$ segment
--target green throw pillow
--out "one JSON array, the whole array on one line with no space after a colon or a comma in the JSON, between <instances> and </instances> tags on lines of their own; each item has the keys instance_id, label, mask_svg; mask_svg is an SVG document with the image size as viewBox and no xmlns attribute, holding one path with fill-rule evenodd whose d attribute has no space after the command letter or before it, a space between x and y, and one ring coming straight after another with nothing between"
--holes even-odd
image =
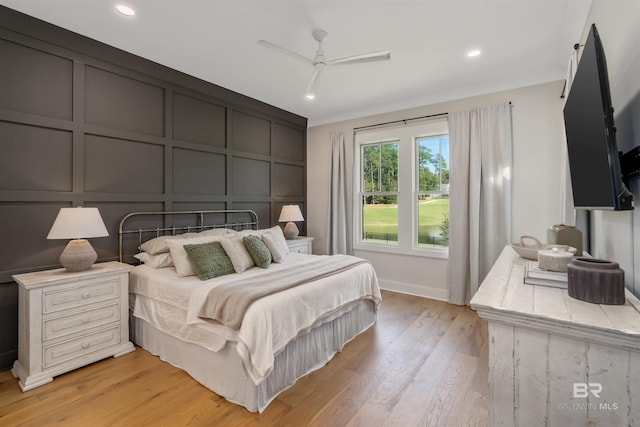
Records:
<instances>
[{"instance_id":1,"label":"green throw pillow","mask_svg":"<svg viewBox=\"0 0 640 427\"><path fill-rule=\"evenodd\" d=\"M247 250L258 267L267 268L272 261L272 257L271 253L265 243L258 236L250 235L243 237L243 242Z\"/></svg>"},{"instance_id":2,"label":"green throw pillow","mask_svg":"<svg viewBox=\"0 0 640 427\"><path fill-rule=\"evenodd\" d=\"M196 274L201 280L205 280L235 272L232 262L221 245L219 241L195 244L184 245L184 249L189 259Z\"/></svg>"}]
</instances>

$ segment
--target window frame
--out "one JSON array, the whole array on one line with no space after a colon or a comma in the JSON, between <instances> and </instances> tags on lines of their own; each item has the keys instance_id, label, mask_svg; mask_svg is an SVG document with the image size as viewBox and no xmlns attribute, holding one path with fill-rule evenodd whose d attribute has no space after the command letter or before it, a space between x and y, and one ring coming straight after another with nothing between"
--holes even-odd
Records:
<instances>
[{"instance_id":1,"label":"window frame","mask_svg":"<svg viewBox=\"0 0 640 427\"><path fill-rule=\"evenodd\" d=\"M386 126L381 129L377 128L354 131L354 153L352 211L353 218L352 241L354 250L368 251L436 258L448 259L449 248L441 248L418 245L418 228L417 177L418 171L417 167L418 155L417 140L436 135L449 135L447 118L440 117L435 119L425 120L415 124L408 124L397 126ZM364 241L362 237L363 218L362 163L362 146L378 143L398 142L398 244Z\"/></svg>"}]
</instances>

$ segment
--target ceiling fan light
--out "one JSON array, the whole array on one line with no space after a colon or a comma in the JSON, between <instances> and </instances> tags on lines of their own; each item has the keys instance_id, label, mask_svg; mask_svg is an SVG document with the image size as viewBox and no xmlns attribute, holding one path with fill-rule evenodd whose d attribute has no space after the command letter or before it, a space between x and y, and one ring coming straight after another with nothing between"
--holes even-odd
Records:
<instances>
[{"instance_id":1,"label":"ceiling fan light","mask_svg":"<svg viewBox=\"0 0 640 427\"><path fill-rule=\"evenodd\" d=\"M306 92L304 96L305 100L310 101L314 100L316 97L314 93L310 92L307 93Z\"/></svg>"}]
</instances>

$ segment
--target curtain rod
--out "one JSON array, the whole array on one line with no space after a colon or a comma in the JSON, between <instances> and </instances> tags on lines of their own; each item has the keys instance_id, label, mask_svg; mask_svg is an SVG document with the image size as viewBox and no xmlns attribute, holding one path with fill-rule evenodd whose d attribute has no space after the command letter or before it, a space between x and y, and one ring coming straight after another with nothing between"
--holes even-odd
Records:
<instances>
[{"instance_id":1,"label":"curtain rod","mask_svg":"<svg viewBox=\"0 0 640 427\"><path fill-rule=\"evenodd\" d=\"M375 127L387 125L401 123L405 123L405 124L409 121L411 121L430 118L443 116L447 116L449 112L444 112L446 113L441 113L422 116L405 119L395 120L396 121L383 122L375 124L364 126L353 128L353 132L360 130L367 129ZM512 102L510 100L508 105L512 106Z\"/></svg>"},{"instance_id":2,"label":"curtain rod","mask_svg":"<svg viewBox=\"0 0 640 427\"><path fill-rule=\"evenodd\" d=\"M449 115L446 112L445 113L441 113L429 115L410 118L406 119L402 119L393 121L385 122L364 126L354 128L353 131L356 131L375 127L393 124L400 123L405 123L409 121L417 120L436 117Z\"/></svg>"}]
</instances>

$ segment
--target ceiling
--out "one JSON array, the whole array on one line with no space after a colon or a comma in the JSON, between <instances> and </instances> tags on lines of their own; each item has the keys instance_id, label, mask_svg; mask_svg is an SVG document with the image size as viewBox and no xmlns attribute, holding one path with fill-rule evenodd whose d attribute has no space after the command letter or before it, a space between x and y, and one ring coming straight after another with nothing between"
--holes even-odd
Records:
<instances>
[{"instance_id":1,"label":"ceiling","mask_svg":"<svg viewBox=\"0 0 640 427\"><path fill-rule=\"evenodd\" d=\"M563 79L572 47L581 37L592 0L340 0L50 0L0 0L3 5L302 116L308 117L310 126ZM316 28L329 32L323 46L328 60L381 50L391 50L391 61L327 67L316 82L317 99L309 102L303 96L313 70L311 65L257 43L261 38L313 59L317 47L311 33ZM117 2L134 7L136 15L128 18L116 12L114 7ZM465 51L479 48L483 54L473 59L465 58Z\"/></svg>"}]
</instances>

